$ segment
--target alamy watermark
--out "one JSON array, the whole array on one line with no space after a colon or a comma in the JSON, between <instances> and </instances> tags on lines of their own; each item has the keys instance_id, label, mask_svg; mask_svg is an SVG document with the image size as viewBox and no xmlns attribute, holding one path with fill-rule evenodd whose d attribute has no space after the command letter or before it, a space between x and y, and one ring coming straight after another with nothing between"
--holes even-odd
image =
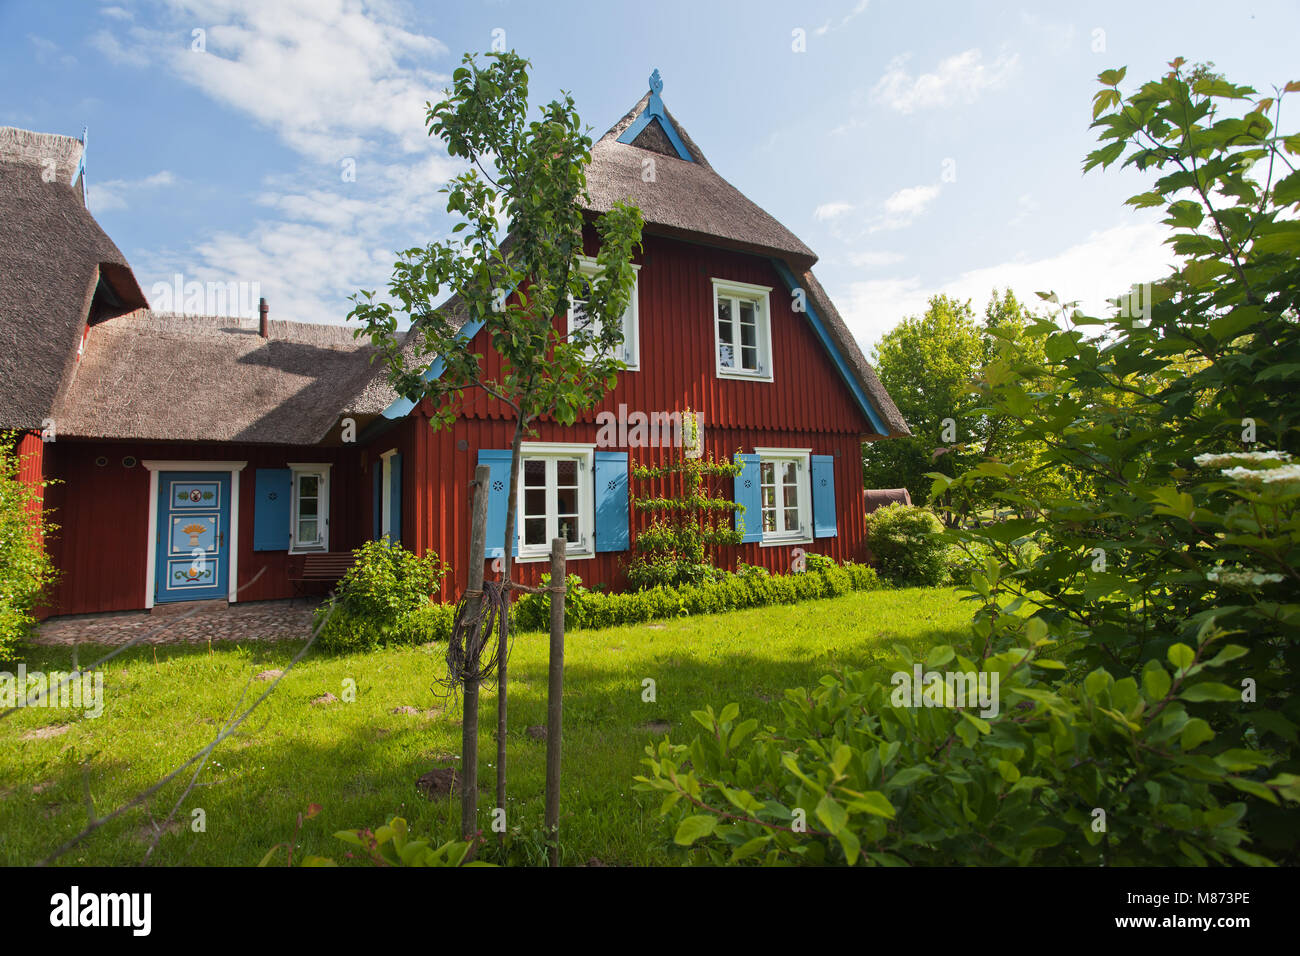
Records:
<instances>
[{"instance_id":1,"label":"alamy watermark","mask_svg":"<svg viewBox=\"0 0 1300 956\"><path fill-rule=\"evenodd\" d=\"M923 671L922 664L916 663L911 671L896 671L890 681L894 688L891 694L891 703L896 707L918 708L925 707L965 708L978 706L982 718L996 717L1000 709L999 693L1000 675L996 672Z\"/></svg>"},{"instance_id":2,"label":"alamy watermark","mask_svg":"<svg viewBox=\"0 0 1300 956\"><path fill-rule=\"evenodd\" d=\"M689 457L698 457L702 450L702 418L698 413L677 411L629 412L627 404L619 403L617 412L603 411L596 415L597 432L595 445L602 448L617 447L645 448L662 447L685 448Z\"/></svg>"},{"instance_id":3,"label":"alamy watermark","mask_svg":"<svg viewBox=\"0 0 1300 956\"><path fill-rule=\"evenodd\" d=\"M35 707L84 709L86 718L98 718L103 712L103 672L76 673L27 671L25 664L18 664L17 674L0 670L0 708L28 708Z\"/></svg>"},{"instance_id":4,"label":"alamy watermark","mask_svg":"<svg viewBox=\"0 0 1300 956\"><path fill-rule=\"evenodd\" d=\"M196 280L187 281L182 273L175 273L171 283L159 282L152 284L150 292L150 305L155 311L181 314L249 318L256 316L261 293L260 283L238 281L202 283Z\"/></svg>"}]
</instances>

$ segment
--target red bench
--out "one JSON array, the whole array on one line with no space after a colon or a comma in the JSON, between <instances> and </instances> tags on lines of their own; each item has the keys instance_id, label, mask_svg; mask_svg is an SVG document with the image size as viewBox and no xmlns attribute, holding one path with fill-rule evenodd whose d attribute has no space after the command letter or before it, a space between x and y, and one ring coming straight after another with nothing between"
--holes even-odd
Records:
<instances>
[{"instance_id":1,"label":"red bench","mask_svg":"<svg viewBox=\"0 0 1300 956\"><path fill-rule=\"evenodd\" d=\"M301 564L294 574L292 571L289 580L294 589L294 601L298 596L307 597L309 585L325 583L331 587L337 584L355 562L355 556L350 552L321 552L303 554Z\"/></svg>"}]
</instances>

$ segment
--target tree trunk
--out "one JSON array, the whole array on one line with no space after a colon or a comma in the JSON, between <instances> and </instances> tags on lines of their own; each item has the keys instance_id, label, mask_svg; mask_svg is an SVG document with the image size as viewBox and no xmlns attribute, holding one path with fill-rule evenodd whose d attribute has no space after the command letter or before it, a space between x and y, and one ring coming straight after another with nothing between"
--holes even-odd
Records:
<instances>
[{"instance_id":1,"label":"tree trunk","mask_svg":"<svg viewBox=\"0 0 1300 956\"><path fill-rule=\"evenodd\" d=\"M498 808L504 811L506 805L507 767L508 651L508 620L513 594L508 585L503 596L500 630L501 645L498 653L497 738L496 799ZM517 419L512 445L511 467L507 485L507 514L503 545L503 582L512 582L512 558L517 519L517 489L520 470L520 452L525 425L521 416ZM504 841L505 831L499 837Z\"/></svg>"},{"instance_id":2,"label":"tree trunk","mask_svg":"<svg viewBox=\"0 0 1300 956\"><path fill-rule=\"evenodd\" d=\"M559 866L559 839L558 835L562 731L562 696L564 659L565 595L567 541L558 537L552 540L550 564L551 586L562 590L550 592L550 634L548 688L545 817L545 831L549 846L549 862L552 867Z\"/></svg>"},{"instance_id":3,"label":"tree trunk","mask_svg":"<svg viewBox=\"0 0 1300 956\"><path fill-rule=\"evenodd\" d=\"M472 677L465 680L462 731L461 792L461 831L463 840L472 840L477 832L478 736L478 708L479 688L477 679ZM486 525L490 478L490 467L479 464L475 472L471 527L470 560L467 591L472 595L477 591L479 596L466 598L464 613L472 618L477 616L481 610L484 575ZM476 669L479 663L476 658L468 664Z\"/></svg>"}]
</instances>

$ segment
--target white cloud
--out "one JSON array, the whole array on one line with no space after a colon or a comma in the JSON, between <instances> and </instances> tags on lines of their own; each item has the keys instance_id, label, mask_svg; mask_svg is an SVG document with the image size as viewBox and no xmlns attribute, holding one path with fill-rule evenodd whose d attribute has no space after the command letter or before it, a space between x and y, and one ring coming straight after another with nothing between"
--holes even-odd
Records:
<instances>
[{"instance_id":1,"label":"white cloud","mask_svg":"<svg viewBox=\"0 0 1300 956\"><path fill-rule=\"evenodd\" d=\"M910 113L918 109L939 108L972 103L985 91L1001 88L1018 67L1018 55L1002 55L989 65L983 63L981 50L973 48L941 60L935 72L914 77L905 70L908 55L895 58L871 90L873 100L901 113Z\"/></svg>"},{"instance_id":2,"label":"white cloud","mask_svg":"<svg viewBox=\"0 0 1300 956\"><path fill-rule=\"evenodd\" d=\"M302 158L301 169L278 171L247 192L266 214L245 231L227 230L199 238L189 249L151 252L135 264L144 289L179 272L199 281L258 282L278 318L307 321L341 322L349 310L348 296L361 288L385 291L397 250L433 240L446 199L437 190L463 167L425 133L425 101L435 100L450 78L431 67L448 52L441 40L407 29L396 5L335 0L290 0L270 5L257 0L167 0L171 18L154 30L131 25L95 35L91 41L117 62L145 61L269 130ZM100 210L125 204L124 184L104 184L96 196ZM192 30L203 29L204 52L192 51ZM344 166L356 176L343 179Z\"/></svg>"},{"instance_id":3,"label":"white cloud","mask_svg":"<svg viewBox=\"0 0 1300 956\"><path fill-rule=\"evenodd\" d=\"M833 19L828 19L819 27L814 30L815 36L822 36L834 29L840 29L866 11L871 0L858 0L854 7L842 18L838 24L833 24Z\"/></svg>"},{"instance_id":4,"label":"white cloud","mask_svg":"<svg viewBox=\"0 0 1300 956\"><path fill-rule=\"evenodd\" d=\"M113 19L128 21L133 20L133 14L129 11L119 6L107 6L100 9L100 14Z\"/></svg>"},{"instance_id":5,"label":"white cloud","mask_svg":"<svg viewBox=\"0 0 1300 956\"><path fill-rule=\"evenodd\" d=\"M853 208L852 204L836 201L818 205L814 211L814 217L819 221L826 221L834 219L844 214Z\"/></svg>"},{"instance_id":6,"label":"white cloud","mask_svg":"<svg viewBox=\"0 0 1300 956\"><path fill-rule=\"evenodd\" d=\"M868 230L872 232L904 228L912 223L929 205L939 194L942 188L937 184L904 188L890 195L882 204L883 214L874 221Z\"/></svg>"},{"instance_id":7,"label":"white cloud","mask_svg":"<svg viewBox=\"0 0 1300 956\"><path fill-rule=\"evenodd\" d=\"M51 65L57 63L66 68L75 66L77 62L76 58L68 54L61 53L59 45L48 39L34 34L28 34L27 38L34 48L36 61L43 65Z\"/></svg>"},{"instance_id":8,"label":"white cloud","mask_svg":"<svg viewBox=\"0 0 1300 956\"><path fill-rule=\"evenodd\" d=\"M851 264L857 267L864 268L879 267L896 264L904 260L904 256L900 253L889 251L873 251L869 250L849 254L848 259Z\"/></svg>"},{"instance_id":9,"label":"white cloud","mask_svg":"<svg viewBox=\"0 0 1300 956\"><path fill-rule=\"evenodd\" d=\"M1057 292L1062 302L1079 301L1084 312L1096 315L1112 314L1105 301L1129 290L1132 284L1153 280L1166 274L1175 257L1163 242L1170 234L1166 226L1153 222L1117 226L1090 234L1087 239L1054 255L1035 259L1021 257L1001 264L970 270L936 285L927 285L916 275L850 283L841 312L863 347L870 347L906 316L923 313L931 295L943 293L962 300L970 299L977 310L982 310L992 290L1010 287L1019 299L1034 308L1041 304L1036 292Z\"/></svg>"},{"instance_id":10,"label":"white cloud","mask_svg":"<svg viewBox=\"0 0 1300 956\"><path fill-rule=\"evenodd\" d=\"M87 185L87 204L94 214L101 214L108 211L128 208L130 196L141 191L174 185L177 178L169 171L163 170L144 178L133 180L111 180L100 183L92 182Z\"/></svg>"},{"instance_id":11,"label":"white cloud","mask_svg":"<svg viewBox=\"0 0 1300 956\"><path fill-rule=\"evenodd\" d=\"M151 61L146 48L141 45L124 46L117 37L107 29L101 29L90 36L88 42L115 64L137 67L144 67L149 65Z\"/></svg>"},{"instance_id":12,"label":"white cloud","mask_svg":"<svg viewBox=\"0 0 1300 956\"><path fill-rule=\"evenodd\" d=\"M1017 198L1016 214L1008 222L1008 226L1019 226L1030 220L1041 208L1039 203L1028 193L1024 193Z\"/></svg>"}]
</instances>

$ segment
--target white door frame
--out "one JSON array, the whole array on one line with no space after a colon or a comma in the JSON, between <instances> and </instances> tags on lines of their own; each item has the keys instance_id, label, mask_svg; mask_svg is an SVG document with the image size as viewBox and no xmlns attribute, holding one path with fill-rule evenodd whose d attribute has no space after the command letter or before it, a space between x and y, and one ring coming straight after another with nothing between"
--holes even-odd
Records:
<instances>
[{"instance_id":1,"label":"white door frame","mask_svg":"<svg viewBox=\"0 0 1300 956\"><path fill-rule=\"evenodd\" d=\"M234 603L237 599L238 550L239 542L239 473L247 466L247 461L177 460L144 460L140 463L150 472L149 509L149 531L147 535L147 561L145 587L145 609L151 609L156 605L154 600L158 530L157 526L158 510L159 473L164 471L195 472L229 472L231 486L230 527L228 569L228 601Z\"/></svg>"}]
</instances>

